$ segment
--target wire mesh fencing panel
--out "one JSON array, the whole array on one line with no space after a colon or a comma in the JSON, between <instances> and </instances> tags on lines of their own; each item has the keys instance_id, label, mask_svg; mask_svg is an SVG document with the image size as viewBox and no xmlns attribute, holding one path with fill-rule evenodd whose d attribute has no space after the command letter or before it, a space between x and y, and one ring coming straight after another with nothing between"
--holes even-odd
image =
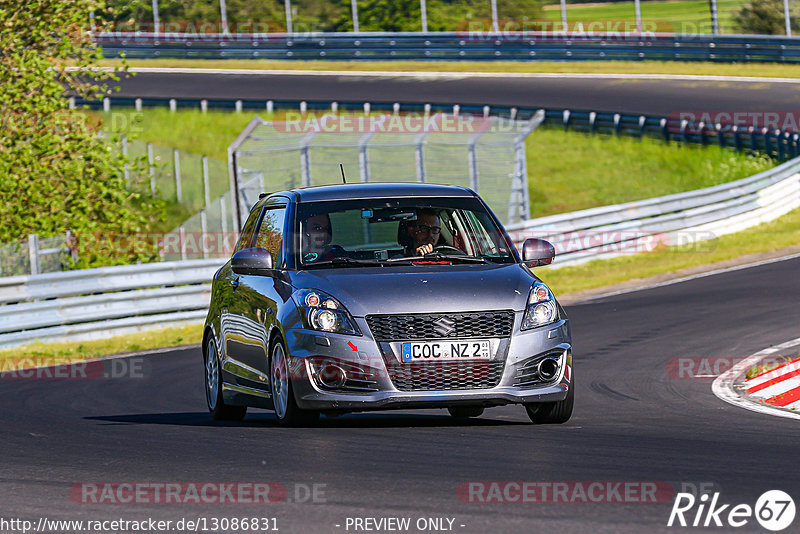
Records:
<instances>
[{"instance_id":1,"label":"wire mesh fencing panel","mask_svg":"<svg viewBox=\"0 0 800 534\"><path fill-rule=\"evenodd\" d=\"M531 119L522 121L503 118L438 113L433 115L348 115L328 114L317 117L310 115L286 121L265 121L256 116L240 137L240 141L231 147L234 155L240 218L244 218L260 192L270 192L298 187L341 183L340 163L344 166L348 182L422 182L470 187L482 196L503 222L508 224L527 219L529 214L524 140L544 119L544 111L538 111Z\"/></svg>"}]
</instances>

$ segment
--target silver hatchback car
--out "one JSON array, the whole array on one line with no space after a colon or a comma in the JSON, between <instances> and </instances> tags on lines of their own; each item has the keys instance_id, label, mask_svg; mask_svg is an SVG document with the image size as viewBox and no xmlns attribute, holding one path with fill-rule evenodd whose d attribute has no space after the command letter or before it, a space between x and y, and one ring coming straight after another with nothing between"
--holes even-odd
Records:
<instances>
[{"instance_id":1,"label":"silver hatchback car","mask_svg":"<svg viewBox=\"0 0 800 534\"><path fill-rule=\"evenodd\" d=\"M553 261L554 247L542 239L525 240L521 257L496 217L478 195L467 188L424 184L373 184L334 185L291 190L263 196L252 209L231 258L214 276L210 309L205 325L203 345L206 396L210 412L216 419L242 419L248 406L274 410L281 425L309 425L322 414L334 416L349 412L404 408L445 408L456 418L480 417L486 407L515 403L523 405L534 423L563 423L571 417L574 399L570 322L550 289L530 269Z\"/></svg>"}]
</instances>

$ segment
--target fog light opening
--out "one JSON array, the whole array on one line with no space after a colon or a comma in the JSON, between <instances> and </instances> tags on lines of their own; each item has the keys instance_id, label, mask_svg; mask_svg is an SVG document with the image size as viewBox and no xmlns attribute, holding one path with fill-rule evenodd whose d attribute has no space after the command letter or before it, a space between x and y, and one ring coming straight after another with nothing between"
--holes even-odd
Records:
<instances>
[{"instance_id":1,"label":"fog light opening","mask_svg":"<svg viewBox=\"0 0 800 534\"><path fill-rule=\"evenodd\" d=\"M559 363L557 359L553 358L544 358L538 365L538 374L542 380L547 381L554 379L557 375L559 370Z\"/></svg>"},{"instance_id":2,"label":"fog light opening","mask_svg":"<svg viewBox=\"0 0 800 534\"><path fill-rule=\"evenodd\" d=\"M347 382L347 375L344 369L337 365L330 363L325 363L320 369L318 373L318 378L321 384L327 388L336 389L341 388Z\"/></svg>"}]
</instances>

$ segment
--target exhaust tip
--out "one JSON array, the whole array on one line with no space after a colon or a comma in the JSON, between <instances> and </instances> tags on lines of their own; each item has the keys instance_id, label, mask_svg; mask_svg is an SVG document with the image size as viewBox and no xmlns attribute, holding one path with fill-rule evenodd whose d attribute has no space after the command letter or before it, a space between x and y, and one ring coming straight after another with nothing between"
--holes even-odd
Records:
<instances>
[{"instance_id":1,"label":"exhaust tip","mask_svg":"<svg viewBox=\"0 0 800 534\"><path fill-rule=\"evenodd\" d=\"M538 374L542 380L547 381L554 379L557 375L559 370L559 363L557 359L553 358L544 358L538 365Z\"/></svg>"},{"instance_id":2,"label":"exhaust tip","mask_svg":"<svg viewBox=\"0 0 800 534\"><path fill-rule=\"evenodd\" d=\"M330 363L326 363L319 369L318 378L321 384L327 388L336 389L343 387L347 380L347 375L344 369L337 365Z\"/></svg>"}]
</instances>

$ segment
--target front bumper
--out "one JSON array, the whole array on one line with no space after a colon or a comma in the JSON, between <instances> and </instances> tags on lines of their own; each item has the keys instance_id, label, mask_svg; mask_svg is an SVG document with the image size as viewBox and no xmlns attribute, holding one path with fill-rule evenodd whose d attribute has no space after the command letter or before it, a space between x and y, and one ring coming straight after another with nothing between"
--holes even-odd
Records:
<instances>
[{"instance_id":1,"label":"front bumper","mask_svg":"<svg viewBox=\"0 0 800 534\"><path fill-rule=\"evenodd\" d=\"M572 383L572 364L571 343L567 321L562 320L550 325L524 332L518 331L519 316L511 338L493 340L494 353L492 362L502 366L502 374L492 387L431 389L409 391L399 389L393 379L393 366L400 365L397 343L377 342L369 336L369 329L363 319L355 318L365 335L357 337L300 330L287 331L287 342L293 373L293 387L298 406L303 409L322 410L361 411L406 408L442 408L458 405L494 406L499 405L563 401ZM347 370L358 367L367 373L369 386L359 391L326 388L320 383L318 369L321 361L339 364ZM534 360L546 355L557 357L559 361L558 372L554 378L543 383L520 385L520 377Z\"/></svg>"}]
</instances>

